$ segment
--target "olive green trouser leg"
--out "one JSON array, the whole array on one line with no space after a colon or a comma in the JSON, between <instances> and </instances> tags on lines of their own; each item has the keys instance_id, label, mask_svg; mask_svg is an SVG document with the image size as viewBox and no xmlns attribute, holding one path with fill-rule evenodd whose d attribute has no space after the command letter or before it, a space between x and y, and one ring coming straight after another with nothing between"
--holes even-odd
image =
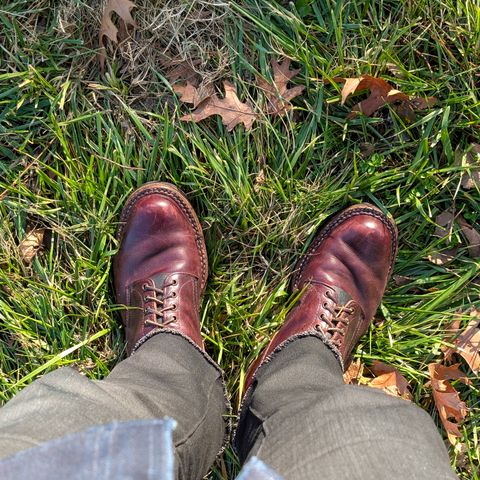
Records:
<instances>
[{"instance_id":1,"label":"olive green trouser leg","mask_svg":"<svg viewBox=\"0 0 480 480\"><path fill-rule=\"evenodd\" d=\"M177 477L188 480L201 479L207 472L222 446L226 429L226 422L224 416L227 412L222 375L218 367L183 337L167 333L160 333L147 341L134 355L118 364L106 379L94 382L71 368L61 368L46 375L28 386L0 410L0 459L50 440L93 426L118 421L155 418L170 416L178 422L174 435Z\"/></svg>"},{"instance_id":2,"label":"olive green trouser leg","mask_svg":"<svg viewBox=\"0 0 480 480\"><path fill-rule=\"evenodd\" d=\"M287 480L450 480L458 478L452 472L444 444L435 425L427 413L410 402L389 396L376 389L344 384L339 364L332 353L317 337L307 337L293 340L258 370L253 386L244 401L239 426L236 433L235 444L242 462L255 455L272 467Z\"/></svg>"}]
</instances>

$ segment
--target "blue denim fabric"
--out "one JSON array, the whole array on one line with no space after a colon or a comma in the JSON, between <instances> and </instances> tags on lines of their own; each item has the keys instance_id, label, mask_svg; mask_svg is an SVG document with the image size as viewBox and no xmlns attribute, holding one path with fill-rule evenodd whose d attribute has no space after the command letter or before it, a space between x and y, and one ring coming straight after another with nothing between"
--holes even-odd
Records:
<instances>
[{"instance_id":1,"label":"blue denim fabric","mask_svg":"<svg viewBox=\"0 0 480 480\"><path fill-rule=\"evenodd\" d=\"M0 461L0 479L7 480L33 479L38 480L82 480L86 479L117 480L174 480L174 460L172 434L176 422L168 417L163 419L117 422L94 427L50 441L19 453Z\"/></svg>"},{"instance_id":2,"label":"blue denim fabric","mask_svg":"<svg viewBox=\"0 0 480 480\"><path fill-rule=\"evenodd\" d=\"M9 457L0 462L0 479L5 480L33 479L38 480L162 480L174 480L174 452L172 434L177 422L169 418L155 420L141 420L111 423L94 427L47 442ZM254 456L244 467L237 480L282 480L282 478Z\"/></svg>"}]
</instances>

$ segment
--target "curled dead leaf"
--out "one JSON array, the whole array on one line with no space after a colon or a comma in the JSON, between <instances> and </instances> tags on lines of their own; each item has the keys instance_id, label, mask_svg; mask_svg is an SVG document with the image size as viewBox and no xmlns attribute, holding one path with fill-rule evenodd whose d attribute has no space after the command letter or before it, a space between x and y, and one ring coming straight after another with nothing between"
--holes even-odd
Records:
<instances>
[{"instance_id":1,"label":"curled dead leaf","mask_svg":"<svg viewBox=\"0 0 480 480\"><path fill-rule=\"evenodd\" d=\"M237 96L235 87L230 82L224 82L225 96L221 100L215 93L206 99L191 113L181 117L181 121L187 121L198 122L212 115L220 115L223 123L230 132L238 124L243 123L246 130L250 130L257 117L250 104L241 102Z\"/></svg>"},{"instance_id":2,"label":"curled dead leaf","mask_svg":"<svg viewBox=\"0 0 480 480\"><path fill-rule=\"evenodd\" d=\"M424 109L434 105L437 101L433 96L426 99L416 98L410 99L409 95L397 90L385 80L367 75L361 77L355 78L345 78L337 77L333 79L340 83L344 83L341 94L341 104L344 104L349 96L360 91L369 90L370 94L366 99L354 105L351 112L347 118L354 118L359 113L370 116L382 107L388 104L394 105L396 112L404 121L411 122L415 120L415 111Z\"/></svg>"},{"instance_id":3,"label":"curled dead leaf","mask_svg":"<svg viewBox=\"0 0 480 480\"><path fill-rule=\"evenodd\" d=\"M459 355L466 361L473 373L478 374L480 371L480 312L473 309L470 315L472 319L464 330L460 333L460 320L454 321L447 330L446 342L453 343L454 347L444 347L444 354L446 361L450 360L455 353Z\"/></svg>"},{"instance_id":4,"label":"curled dead leaf","mask_svg":"<svg viewBox=\"0 0 480 480\"><path fill-rule=\"evenodd\" d=\"M413 399L408 389L409 384L405 377L396 369L394 367L375 360L370 368L370 370L377 376L369 382L367 386L380 389L389 395L402 398L406 400L410 400Z\"/></svg>"},{"instance_id":5,"label":"curled dead leaf","mask_svg":"<svg viewBox=\"0 0 480 480\"><path fill-rule=\"evenodd\" d=\"M470 322L467 327L455 341L455 346L456 344L458 354L464 358L472 371L477 375L480 371L480 327L479 320L477 319Z\"/></svg>"},{"instance_id":6,"label":"curled dead leaf","mask_svg":"<svg viewBox=\"0 0 480 480\"><path fill-rule=\"evenodd\" d=\"M21 242L19 246L20 255L22 260L25 265L30 265L34 258L37 254L43 244L45 230L46 229L42 228L30 230Z\"/></svg>"},{"instance_id":7,"label":"curled dead leaf","mask_svg":"<svg viewBox=\"0 0 480 480\"><path fill-rule=\"evenodd\" d=\"M457 391L450 383L449 380L457 379L467 384L470 383L464 373L460 371L457 364L449 367L436 363L433 363L428 366L431 382L434 402L439 413L439 416L446 431L450 442L455 445L462 436L458 427L466 417L468 410L466 404L461 400Z\"/></svg>"},{"instance_id":8,"label":"curled dead leaf","mask_svg":"<svg viewBox=\"0 0 480 480\"><path fill-rule=\"evenodd\" d=\"M99 47L98 60L100 65L100 69L103 73L106 59L106 50L104 40L105 36L112 42L116 44L126 39L128 35L128 27L136 28L136 24L130 12L136 5L132 2L128 0L108 0L103 13L98 39ZM112 20L112 13L116 13L120 19L119 28L116 27Z\"/></svg>"}]
</instances>

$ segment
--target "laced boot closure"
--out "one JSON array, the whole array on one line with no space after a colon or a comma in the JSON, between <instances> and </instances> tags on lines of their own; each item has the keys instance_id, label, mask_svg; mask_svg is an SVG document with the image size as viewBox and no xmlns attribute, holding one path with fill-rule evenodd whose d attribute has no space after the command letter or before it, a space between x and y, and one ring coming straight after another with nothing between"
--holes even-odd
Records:
<instances>
[{"instance_id":1,"label":"laced boot closure","mask_svg":"<svg viewBox=\"0 0 480 480\"><path fill-rule=\"evenodd\" d=\"M368 328L370 322L365 320L365 316L359 304L352 299L348 293L337 287L331 287L322 283L315 285L314 281L312 287L317 290L317 294L321 301L317 313L317 321L314 326L315 330L321 333L325 338L327 343L335 348L340 355L343 364L348 364L350 359L351 352L355 345L359 335L363 335Z\"/></svg>"},{"instance_id":2,"label":"laced boot closure","mask_svg":"<svg viewBox=\"0 0 480 480\"><path fill-rule=\"evenodd\" d=\"M168 296L165 295L165 290L178 285L178 283L175 279L168 283L164 283L162 289L148 283L143 283L142 288L145 293L143 298L144 306L145 327L151 325L162 328L176 321L176 317L174 314L166 323L164 320L164 313L168 311L172 311L176 310L176 306L175 302L165 307L165 302L172 298L176 298L176 291L172 290ZM155 320L151 320L149 316L154 315ZM153 307L149 306L153 303Z\"/></svg>"},{"instance_id":3,"label":"laced boot closure","mask_svg":"<svg viewBox=\"0 0 480 480\"><path fill-rule=\"evenodd\" d=\"M191 274L183 273L163 273L138 281L131 285L129 289L129 302L131 306L126 313L127 354L131 354L147 339L159 332L164 331L176 332L186 337L203 349L203 343L200 332L199 323L199 310L200 295L197 278Z\"/></svg>"}]
</instances>

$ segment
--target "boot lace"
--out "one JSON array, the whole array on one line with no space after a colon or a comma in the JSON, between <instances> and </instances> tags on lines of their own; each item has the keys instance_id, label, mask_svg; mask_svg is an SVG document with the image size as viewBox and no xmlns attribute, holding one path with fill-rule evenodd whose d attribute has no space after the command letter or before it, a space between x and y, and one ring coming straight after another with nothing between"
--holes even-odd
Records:
<instances>
[{"instance_id":1,"label":"boot lace","mask_svg":"<svg viewBox=\"0 0 480 480\"><path fill-rule=\"evenodd\" d=\"M345 336L346 326L347 328L351 320L345 315L351 315L355 312L354 308L343 305L339 305L328 289L325 293L325 295L332 303L324 302L323 305L324 309L331 314L328 316L324 313L320 314L320 319L327 325L326 329L322 328L322 325L318 324L314 327L318 330L326 332L330 335L332 343L339 349L341 342L341 337Z\"/></svg>"},{"instance_id":2,"label":"boot lace","mask_svg":"<svg viewBox=\"0 0 480 480\"><path fill-rule=\"evenodd\" d=\"M176 320L176 316L172 316L171 319L166 322L164 320L164 312L171 310L175 310L177 307L175 303L165 308L165 300L176 297L176 292L172 292L169 296L165 296L164 290L169 287L177 284L177 280L172 280L172 282L168 284L164 284L162 288L155 287L144 283L142 288L145 294L143 299L145 303L150 302L154 302L154 308L148 307L144 308L144 315L155 314L155 320L145 320L145 324L163 327L168 325Z\"/></svg>"}]
</instances>

